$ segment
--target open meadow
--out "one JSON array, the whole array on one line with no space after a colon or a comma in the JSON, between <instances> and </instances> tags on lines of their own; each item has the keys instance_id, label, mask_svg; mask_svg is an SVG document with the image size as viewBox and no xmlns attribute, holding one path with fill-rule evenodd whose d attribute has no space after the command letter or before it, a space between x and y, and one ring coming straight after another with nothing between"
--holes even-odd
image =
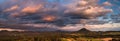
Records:
<instances>
[{"instance_id":1,"label":"open meadow","mask_svg":"<svg viewBox=\"0 0 120 41\"><path fill-rule=\"evenodd\" d=\"M57 32L29 32L31 31L21 32L14 31L10 32L6 31L1 31L0 34L0 41L120 41L120 32L59 32L61 31Z\"/></svg>"}]
</instances>

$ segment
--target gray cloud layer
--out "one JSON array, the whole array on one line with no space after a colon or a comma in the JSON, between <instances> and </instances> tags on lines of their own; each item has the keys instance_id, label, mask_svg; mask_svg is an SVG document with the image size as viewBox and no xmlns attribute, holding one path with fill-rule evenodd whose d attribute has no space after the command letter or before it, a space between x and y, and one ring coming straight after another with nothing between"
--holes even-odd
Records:
<instances>
[{"instance_id":1,"label":"gray cloud layer","mask_svg":"<svg viewBox=\"0 0 120 41\"><path fill-rule=\"evenodd\" d=\"M51 0L53 1L47 0L5 0L4 3L3 2L0 6L1 6L0 10L1 8L1 15L0 13L1 17L0 15L1 20L8 20L8 23L15 23L30 24L50 24L59 26L63 26L69 24L77 24L86 23L86 21L84 20L89 19L93 19L107 14L108 13L112 12L112 9L108 9L104 8L104 6L97 4L98 0ZM52 27L51 25L50 27Z\"/></svg>"}]
</instances>

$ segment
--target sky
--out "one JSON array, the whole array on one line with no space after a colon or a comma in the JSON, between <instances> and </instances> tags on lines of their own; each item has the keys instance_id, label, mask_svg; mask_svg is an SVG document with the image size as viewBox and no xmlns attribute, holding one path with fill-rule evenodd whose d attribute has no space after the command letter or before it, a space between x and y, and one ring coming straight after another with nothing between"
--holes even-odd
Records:
<instances>
[{"instance_id":1,"label":"sky","mask_svg":"<svg viewBox=\"0 0 120 41\"><path fill-rule=\"evenodd\" d=\"M81 29L82 28L86 28L93 31L120 31L120 25L119 27L120 21L120 13L119 15L120 11L120 1L118 0L0 0L0 24L3 24L1 25L0 26L0 30L4 30L6 29L12 31L9 29L15 29L16 31L16 28L19 32L20 30L29 31L54 31L58 30L69 31L77 31Z\"/></svg>"}]
</instances>

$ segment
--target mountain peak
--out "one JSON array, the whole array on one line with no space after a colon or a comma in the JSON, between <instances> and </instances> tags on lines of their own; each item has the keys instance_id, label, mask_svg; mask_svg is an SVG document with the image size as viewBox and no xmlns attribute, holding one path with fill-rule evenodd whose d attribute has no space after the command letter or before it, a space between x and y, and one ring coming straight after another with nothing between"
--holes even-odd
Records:
<instances>
[{"instance_id":1,"label":"mountain peak","mask_svg":"<svg viewBox=\"0 0 120 41\"><path fill-rule=\"evenodd\" d=\"M83 28L78 31L79 32L89 32L91 31L85 28Z\"/></svg>"}]
</instances>

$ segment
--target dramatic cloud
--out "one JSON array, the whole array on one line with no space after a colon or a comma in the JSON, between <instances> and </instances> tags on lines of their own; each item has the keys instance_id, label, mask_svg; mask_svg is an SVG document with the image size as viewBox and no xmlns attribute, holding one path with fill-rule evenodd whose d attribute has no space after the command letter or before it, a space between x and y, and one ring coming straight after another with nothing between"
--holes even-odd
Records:
<instances>
[{"instance_id":1,"label":"dramatic cloud","mask_svg":"<svg viewBox=\"0 0 120 41\"><path fill-rule=\"evenodd\" d=\"M108 9L103 6L104 5L99 5L98 2L100 0L7 0L3 2L0 6L1 6L0 11L1 9L2 14L0 14L0 15L4 15L0 18L7 20L9 23L22 24L29 24L29 25L30 26L30 24L31 24L34 25L30 27L32 27L36 27L36 26L40 28L41 27L43 26L37 26L39 23L39 25L44 24L44 25L53 29L53 25L54 26L58 29L62 30L69 29L67 30L73 29L72 31L78 30L78 29L83 27L79 26L81 27L77 26L75 26L76 28L73 27L73 26L69 26L69 24L74 24L72 25L81 24L86 24L87 20L91 19L95 19L99 17L103 16L113 11L111 10L113 9ZM112 5L108 2L104 2L103 4L107 6L108 5ZM47 26L47 25L51 25L52 26ZM23 26L28 26L28 25L25 25ZM4 18L5 17L7 18Z\"/></svg>"},{"instance_id":2,"label":"dramatic cloud","mask_svg":"<svg viewBox=\"0 0 120 41\"><path fill-rule=\"evenodd\" d=\"M113 5L109 2L107 1L103 3L103 5L107 6L111 6Z\"/></svg>"},{"instance_id":3,"label":"dramatic cloud","mask_svg":"<svg viewBox=\"0 0 120 41\"><path fill-rule=\"evenodd\" d=\"M51 21L55 21L56 17L54 16L47 15L43 17L42 20L50 22Z\"/></svg>"},{"instance_id":4,"label":"dramatic cloud","mask_svg":"<svg viewBox=\"0 0 120 41\"><path fill-rule=\"evenodd\" d=\"M102 24L99 25L86 25L86 29L87 28L94 31L119 31L120 29L120 24L119 26L120 23L114 23L110 24L109 22L109 24L107 23L105 24L100 25Z\"/></svg>"},{"instance_id":5,"label":"dramatic cloud","mask_svg":"<svg viewBox=\"0 0 120 41\"><path fill-rule=\"evenodd\" d=\"M105 9L104 7L97 4L97 0L90 0L92 1L88 0L81 0L81 1L77 1L77 2L69 5L68 8L69 8L66 12L66 13L70 13L76 15L78 15L84 18L94 18L104 15L109 12L112 12L112 9ZM81 3L79 2L82 2L83 1L87 2L86 5L81 5ZM88 3L88 4L87 5L87 3Z\"/></svg>"},{"instance_id":6,"label":"dramatic cloud","mask_svg":"<svg viewBox=\"0 0 120 41\"><path fill-rule=\"evenodd\" d=\"M18 5L14 5L16 6L13 6L5 10L5 12L13 11L19 8Z\"/></svg>"},{"instance_id":7,"label":"dramatic cloud","mask_svg":"<svg viewBox=\"0 0 120 41\"><path fill-rule=\"evenodd\" d=\"M38 6L33 5L32 6L28 6L22 9L21 12L28 13L34 13L41 9L42 7L42 5L36 5Z\"/></svg>"}]
</instances>

